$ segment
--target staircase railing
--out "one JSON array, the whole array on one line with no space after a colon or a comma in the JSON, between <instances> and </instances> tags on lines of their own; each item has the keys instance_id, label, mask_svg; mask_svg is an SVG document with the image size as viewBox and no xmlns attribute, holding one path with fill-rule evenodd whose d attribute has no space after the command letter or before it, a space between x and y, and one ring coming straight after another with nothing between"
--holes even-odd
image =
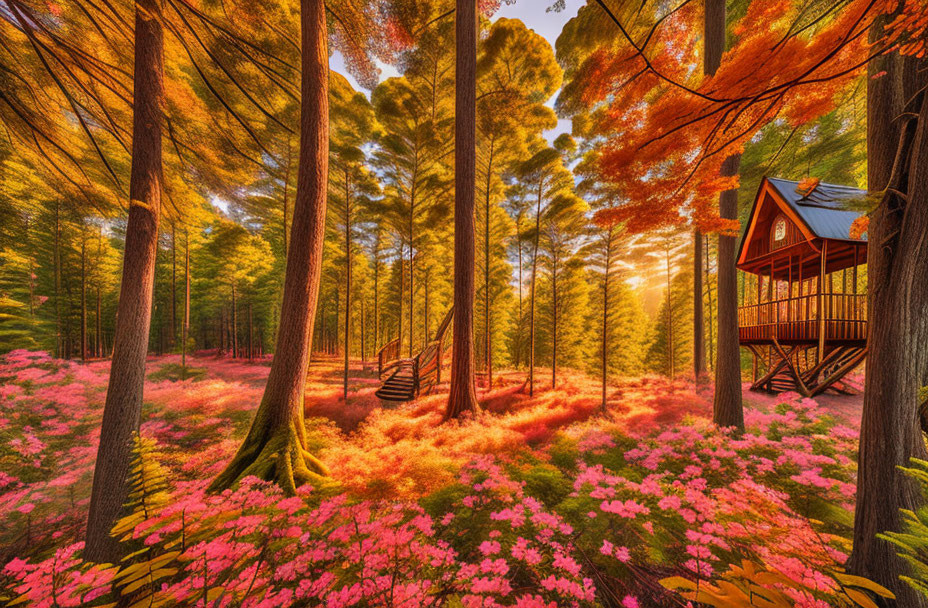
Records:
<instances>
[{"instance_id":1,"label":"staircase railing","mask_svg":"<svg viewBox=\"0 0 928 608\"><path fill-rule=\"evenodd\" d=\"M378 374L381 379L392 370L398 366L399 362L400 340L397 338L387 343L377 352L378 364Z\"/></svg>"},{"instance_id":2,"label":"staircase railing","mask_svg":"<svg viewBox=\"0 0 928 608\"><path fill-rule=\"evenodd\" d=\"M443 341L453 318L453 306L445 316L437 330L434 339L429 342L423 350L411 359L399 359L400 345L400 339L394 339L383 346L377 353L378 361L378 373L381 380L399 372L404 367L411 367L414 386L414 394L418 396L421 389L432 387L441 382L441 372L443 356Z\"/></svg>"}]
</instances>

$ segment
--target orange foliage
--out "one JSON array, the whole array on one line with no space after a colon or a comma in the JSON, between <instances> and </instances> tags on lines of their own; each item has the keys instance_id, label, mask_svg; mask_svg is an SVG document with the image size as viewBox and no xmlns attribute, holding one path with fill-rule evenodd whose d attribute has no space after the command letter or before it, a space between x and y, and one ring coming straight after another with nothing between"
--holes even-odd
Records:
<instances>
[{"instance_id":1,"label":"orange foliage","mask_svg":"<svg viewBox=\"0 0 928 608\"><path fill-rule=\"evenodd\" d=\"M611 221L625 221L630 232L640 232L688 222L706 231L731 232L738 226L719 219L717 209L718 194L738 186L738 177L721 177L721 165L728 156L741 152L745 143L769 122L779 118L794 126L813 120L834 108L838 94L860 74L868 56L867 32L877 12L866 0L854 0L807 31L793 32L800 7L789 0L754 0L743 18L732 29L737 39L714 76L702 76L702 3L686 3L662 21L644 50L652 67L630 46L600 49L588 57L574 82L586 104L594 108L595 131L603 142L592 170L596 177L619 190L624 204L608 212Z\"/></svg>"},{"instance_id":2,"label":"orange foliage","mask_svg":"<svg viewBox=\"0 0 928 608\"><path fill-rule=\"evenodd\" d=\"M820 182L820 178L809 177L804 178L797 184L796 191L804 197L809 196L818 186Z\"/></svg>"},{"instance_id":3,"label":"orange foliage","mask_svg":"<svg viewBox=\"0 0 928 608\"><path fill-rule=\"evenodd\" d=\"M859 240L863 238L863 235L867 233L869 228L869 222L870 218L865 215L855 219L852 223L849 232L849 239Z\"/></svg>"}]
</instances>

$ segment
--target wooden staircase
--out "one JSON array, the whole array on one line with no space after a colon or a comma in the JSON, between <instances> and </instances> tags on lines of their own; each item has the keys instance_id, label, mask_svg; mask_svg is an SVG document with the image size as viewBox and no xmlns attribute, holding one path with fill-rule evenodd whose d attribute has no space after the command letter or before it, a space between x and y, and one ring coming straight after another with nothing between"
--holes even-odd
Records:
<instances>
[{"instance_id":1,"label":"wooden staircase","mask_svg":"<svg viewBox=\"0 0 928 608\"><path fill-rule=\"evenodd\" d=\"M412 372L411 368L404 366L397 370L384 381L381 386L375 393L378 398L388 401L398 401L402 402L414 400L416 396L416 379Z\"/></svg>"},{"instance_id":2,"label":"wooden staircase","mask_svg":"<svg viewBox=\"0 0 928 608\"><path fill-rule=\"evenodd\" d=\"M448 312L436 332L435 338L429 342L423 350L414 357L405 359L399 358L400 340L395 339L383 346L378 352L378 371L383 385L374 393L379 398L386 401L405 402L415 400L423 389L430 390L440 381L443 353L443 341L453 318L453 306Z\"/></svg>"}]
</instances>

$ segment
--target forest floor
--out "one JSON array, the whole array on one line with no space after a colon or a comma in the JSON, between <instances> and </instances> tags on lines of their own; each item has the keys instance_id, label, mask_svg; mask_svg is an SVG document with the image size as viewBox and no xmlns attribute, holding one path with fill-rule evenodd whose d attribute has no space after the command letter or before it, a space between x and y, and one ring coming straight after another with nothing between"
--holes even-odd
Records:
<instances>
[{"instance_id":1,"label":"forest floor","mask_svg":"<svg viewBox=\"0 0 928 608\"><path fill-rule=\"evenodd\" d=\"M332 484L323 495L401 505L415 501L452 510L441 521L455 514L474 518L473 496L450 503L449 491L475 477L499 480L472 485L478 494L490 490L505 506L471 534L487 534L491 549L501 533L489 521L525 500L534 523L542 506L552 508L551 521L574 518L572 528L582 532L595 515L619 518L595 538L576 537L569 543L617 560L603 566L593 559L582 568L597 568L598 585L625 589L640 598L660 597L654 578L663 572L712 576L707 558L719 569L749 553L799 581L796 595L824 598L835 589L809 583L809 569L826 575L844 559L853 499L854 465L861 396L826 396L815 402L787 394L777 396L745 392L748 433L740 440L720 433L708 424L712 408L711 384L697 388L691 379L670 380L654 376L618 379L610 385L606 413L600 411L600 383L579 372L563 371L552 389L549 372L539 368L534 397L524 392L525 372L495 372L491 391L478 386L481 415L441 425L448 385L444 384L412 403L383 403L373 394L379 385L374 367L351 361L348 400L342 398L342 359L317 356L309 369L305 403L309 448L331 468ZM17 351L0 359L0 567L13 557L42 558L80 541L85 518L109 366L108 361L76 362L54 360L46 354ZM141 435L155 442L158 462L177 491L208 504L202 490L238 449L263 393L271 359L236 360L200 353L188 358L187 376L182 379L179 355L149 357ZM539 591L547 598L588 596L594 583L571 579L570 587ZM642 560L631 579L612 570L631 559ZM24 569L0 571L26 589ZM468 542L456 548L458 557L487 549ZM512 557L520 554L522 530L513 540ZM577 578L581 567L566 569Z\"/></svg>"}]
</instances>

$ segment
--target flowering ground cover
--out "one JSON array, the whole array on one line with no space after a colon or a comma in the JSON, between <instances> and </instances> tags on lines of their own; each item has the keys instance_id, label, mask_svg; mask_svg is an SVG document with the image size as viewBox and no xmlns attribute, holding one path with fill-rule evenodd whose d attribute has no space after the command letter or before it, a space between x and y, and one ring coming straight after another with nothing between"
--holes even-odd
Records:
<instances>
[{"instance_id":1,"label":"flowering ground cover","mask_svg":"<svg viewBox=\"0 0 928 608\"><path fill-rule=\"evenodd\" d=\"M122 598L137 606L605 606L639 607L686 606L692 599L713 606L867 606L860 590L869 584L841 572L849 547L857 439L853 401L840 404L841 418L832 417L820 404L791 395L756 399L746 413L747 432L739 438L713 428L704 416L711 410L710 396L687 382L644 377L617 382L605 413L600 411L596 380L569 372L557 389L524 396L519 372L503 373L495 389L481 392L485 412L475 419L441 425L442 389L406 406L380 407L373 373L355 363L349 403L341 402L337 361L315 361L305 401L311 450L331 467L330 483L289 497L253 477L225 494L207 495L205 487L234 453L258 404L268 369L265 361L246 362L203 356L191 358L189 379L180 380L175 356L151 358L133 474L133 492L125 517L113 532L125 541L130 556L118 566L88 564L81 560L82 538L109 364L53 360L45 353L15 351L0 360L0 600L38 606L103 606Z\"/></svg>"}]
</instances>

